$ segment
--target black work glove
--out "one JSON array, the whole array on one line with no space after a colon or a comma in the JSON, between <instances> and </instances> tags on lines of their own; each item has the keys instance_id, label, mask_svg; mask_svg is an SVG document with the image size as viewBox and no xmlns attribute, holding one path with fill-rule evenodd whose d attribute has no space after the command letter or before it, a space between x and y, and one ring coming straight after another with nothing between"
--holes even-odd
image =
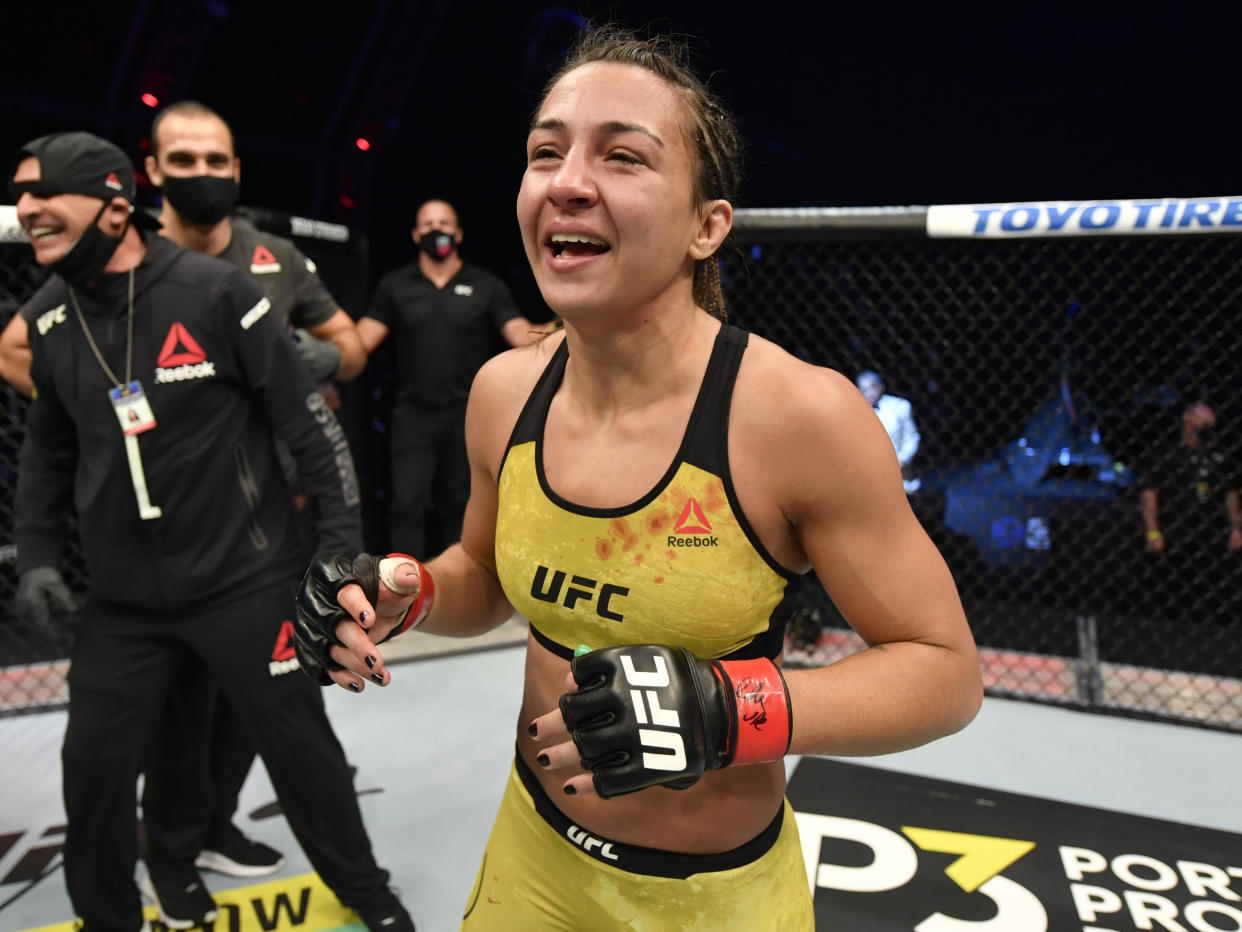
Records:
<instances>
[{"instance_id":1,"label":"black work glove","mask_svg":"<svg viewBox=\"0 0 1242 932\"><path fill-rule=\"evenodd\" d=\"M685 649L655 645L610 647L575 657L570 666L579 691L562 695L558 706L579 752L583 768L591 771L598 796L608 798L658 785L683 790L695 784L704 772L737 763L779 760L788 750L792 720L787 691L778 667L767 659L728 661L699 659Z\"/></svg>"},{"instance_id":2,"label":"black work glove","mask_svg":"<svg viewBox=\"0 0 1242 932\"><path fill-rule=\"evenodd\" d=\"M365 553L354 555L328 555L316 557L309 566L299 586L295 599L294 646L302 671L322 685L332 684L328 671L343 668L330 657L330 647L341 644L335 633L336 624L351 617L336 600L341 588L352 583L359 585L370 603L374 606L378 598L380 556Z\"/></svg>"},{"instance_id":3,"label":"black work glove","mask_svg":"<svg viewBox=\"0 0 1242 932\"><path fill-rule=\"evenodd\" d=\"M302 361L314 380L318 381L334 377L339 370L341 362L341 354L339 349L333 342L318 339L303 328L295 328L294 333L295 346Z\"/></svg>"},{"instance_id":4,"label":"black work glove","mask_svg":"<svg viewBox=\"0 0 1242 932\"><path fill-rule=\"evenodd\" d=\"M30 629L50 630L50 611L71 612L77 610L77 603L59 570L55 567L45 566L25 571L20 576L15 596L14 609L16 618Z\"/></svg>"}]
</instances>

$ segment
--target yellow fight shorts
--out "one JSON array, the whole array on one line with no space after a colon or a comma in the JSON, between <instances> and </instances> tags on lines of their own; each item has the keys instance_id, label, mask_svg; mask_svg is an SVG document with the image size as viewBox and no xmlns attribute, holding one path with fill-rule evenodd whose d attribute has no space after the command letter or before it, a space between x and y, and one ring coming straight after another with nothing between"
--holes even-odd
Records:
<instances>
[{"instance_id":1,"label":"yellow fight shorts","mask_svg":"<svg viewBox=\"0 0 1242 932\"><path fill-rule=\"evenodd\" d=\"M624 844L592 835L576 826L554 806L523 761L517 757L460 927L463 932L653 932L731 930L748 932L815 932L812 899L792 808L786 800L768 827L753 840L731 851L710 855L691 855Z\"/></svg>"}]
</instances>

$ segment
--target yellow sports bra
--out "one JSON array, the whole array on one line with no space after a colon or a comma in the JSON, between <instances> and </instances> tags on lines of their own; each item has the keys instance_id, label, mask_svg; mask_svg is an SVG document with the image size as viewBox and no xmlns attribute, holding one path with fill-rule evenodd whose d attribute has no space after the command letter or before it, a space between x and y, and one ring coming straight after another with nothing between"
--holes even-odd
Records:
<instances>
[{"instance_id":1,"label":"yellow sports bra","mask_svg":"<svg viewBox=\"0 0 1242 932\"><path fill-rule=\"evenodd\" d=\"M727 429L732 390L749 334L731 326L721 326L678 455L654 489L628 507L590 509L565 500L548 486L541 457L544 427L551 401L562 379L568 355L567 340L561 343L528 399L511 436L499 477L495 556L500 581L512 606L530 622L533 634L546 647L568 660L581 643L594 649L623 644L652 643L683 646L702 658L775 657L783 647L784 624L774 622L792 576L766 552L742 512L730 479L727 458Z\"/></svg>"}]
</instances>

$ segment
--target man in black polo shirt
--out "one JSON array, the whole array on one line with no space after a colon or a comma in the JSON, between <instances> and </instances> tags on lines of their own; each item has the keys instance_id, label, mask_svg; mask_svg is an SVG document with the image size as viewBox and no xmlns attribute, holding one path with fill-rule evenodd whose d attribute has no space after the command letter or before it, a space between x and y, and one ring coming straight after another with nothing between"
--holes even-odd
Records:
<instances>
[{"instance_id":1,"label":"man in black polo shirt","mask_svg":"<svg viewBox=\"0 0 1242 932\"><path fill-rule=\"evenodd\" d=\"M539 336L531 322L519 312L505 284L489 271L460 259L462 232L455 209L443 200L429 200L419 208L411 238L420 251L417 260L388 273L379 281L367 314L358 320L358 331L368 355L394 333L395 383L390 439L390 461L400 466L392 470L388 536L392 546L423 559L459 538L470 482L464 437L465 405L475 373L503 345L522 346ZM428 540L428 521L434 511L440 516L441 540Z\"/></svg>"},{"instance_id":2,"label":"man in black polo shirt","mask_svg":"<svg viewBox=\"0 0 1242 932\"><path fill-rule=\"evenodd\" d=\"M1236 452L1218 440L1217 415L1208 403L1195 399L1183 410L1180 438L1157 450L1145 468L1140 497L1147 553L1162 558L1149 568L1167 602L1158 609L1186 621L1234 622L1242 605L1242 589L1237 578L1242 559L1242 516L1239 493L1242 477Z\"/></svg>"}]
</instances>

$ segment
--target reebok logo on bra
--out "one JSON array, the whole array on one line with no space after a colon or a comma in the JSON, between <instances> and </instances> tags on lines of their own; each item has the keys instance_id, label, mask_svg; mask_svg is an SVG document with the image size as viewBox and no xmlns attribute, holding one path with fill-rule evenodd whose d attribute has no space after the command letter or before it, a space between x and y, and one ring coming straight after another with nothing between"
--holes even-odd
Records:
<instances>
[{"instance_id":1,"label":"reebok logo on bra","mask_svg":"<svg viewBox=\"0 0 1242 932\"><path fill-rule=\"evenodd\" d=\"M155 372L155 382L159 384L211 377L215 375L214 363L207 361L206 354L198 343L189 333L183 324L175 322L171 327L158 357L158 363Z\"/></svg>"},{"instance_id":2,"label":"reebok logo on bra","mask_svg":"<svg viewBox=\"0 0 1242 932\"><path fill-rule=\"evenodd\" d=\"M269 665L269 675L274 677L298 670L300 666L294 647L294 628L291 620L284 620L278 634Z\"/></svg>"},{"instance_id":3,"label":"reebok logo on bra","mask_svg":"<svg viewBox=\"0 0 1242 932\"><path fill-rule=\"evenodd\" d=\"M674 534L667 537L667 547L692 547L719 546L716 536L710 536L713 529L702 508L694 498L689 498L674 526Z\"/></svg>"},{"instance_id":4,"label":"reebok logo on bra","mask_svg":"<svg viewBox=\"0 0 1242 932\"><path fill-rule=\"evenodd\" d=\"M274 255L263 244L257 244L250 265L251 274L267 274L280 272L282 267Z\"/></svg>"}]
</instances>

